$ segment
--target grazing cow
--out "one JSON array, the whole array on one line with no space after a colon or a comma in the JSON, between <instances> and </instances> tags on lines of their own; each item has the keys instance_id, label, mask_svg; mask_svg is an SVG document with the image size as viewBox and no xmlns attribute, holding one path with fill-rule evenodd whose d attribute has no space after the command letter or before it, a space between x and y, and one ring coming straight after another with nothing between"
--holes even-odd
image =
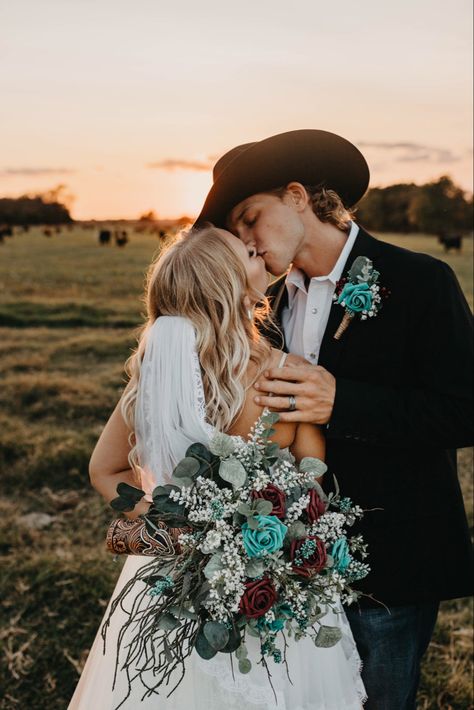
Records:
<instances>
[{"instance_id":1,"label":"grazing cow","mask_svg":"<svg viewBox=\"0 0 474 710\"><path fill-rule=\"evenodd\" d=\"M13 237L13 231L12 227L8 226L0 226L0 242L4 242L4 237Z\"/></svg>"},{"instance_id":2,"label":"grazing cow","mask_svg":"<svg viewBox=\"0 0 474 710\"><path fill-rule=\"evenodd\" d=\"M44 228L43 231L44 236L49 237L53 236L52 235L52 230L49 228Z\"/></svg>"},{"instance_id":3,"label":"grazing cow","mask_svg":"<svg viewBox=\"0 0 474 710\"><path fill-rule=\"evenodd\" d=\"M115 234L115 239L116 245L120 247L124 247L127 244L128 240L128 236L126 231L116 231Z\"/></svg>"},{"instance_id":4,"label":"grazing cow","mask_svg":"<svg viewBox=\"0 0 474 710\"><path fill-rule=\"evenodd\" d=\"M444 233L439 235L438 240L444 247L444 251L447 253L450 249L454 249L459 253L462 249L462 241L463 237L459 234L448 234Z\"/></svg>"},{"instance_id":5,"label":"grazing cow","mask_svg":"<svg viewBox=\"0 0 474 710\"><path fill-rule=\"evenodd\" d=\"M101 245L105 245L110 243L111 236L111 232L110 230L106 230L102 229L104 230L100 230L98 240L99 238L99 244Z\"/></svg>"}]
</instances>

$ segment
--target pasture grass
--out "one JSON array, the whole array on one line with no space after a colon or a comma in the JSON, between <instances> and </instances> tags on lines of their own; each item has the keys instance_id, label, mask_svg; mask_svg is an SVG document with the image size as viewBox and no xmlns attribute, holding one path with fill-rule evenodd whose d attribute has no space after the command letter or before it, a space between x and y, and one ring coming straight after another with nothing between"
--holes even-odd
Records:
<instances>
[{"instance_id":1,"label":"pasture grass","mask_svg":"<svg viewBox=\"0 0 474 710\"><path fill-rule=\"evenodd\" d=\"M90 455L105 422L115 406L124 386L123 364L134 346L134 329L141 321L144 270L161 245L156 237L134 233L125 249L98 246L95 231L76 228L46 238L40 228L8 239L0 247L0 481L0 593L2 621L0 629L0 709L64 710L67 706L122 564L105 551L104 534L112 512L90 488L87 471ZM418 702L422 710L473 708L471 680L472 606L468 600L443 602L435 634L424 662ZM424 235L383 235L384 239L446 259L456 272L472 306L472 241L465 241L463 254L445 254L434 238ZM472 525L472 451L466 449L459 452L460 476L469 516ZM23 516L32 512L50 515L50 524L40 531L26 527Z\"/></svg>"}]
</instances>

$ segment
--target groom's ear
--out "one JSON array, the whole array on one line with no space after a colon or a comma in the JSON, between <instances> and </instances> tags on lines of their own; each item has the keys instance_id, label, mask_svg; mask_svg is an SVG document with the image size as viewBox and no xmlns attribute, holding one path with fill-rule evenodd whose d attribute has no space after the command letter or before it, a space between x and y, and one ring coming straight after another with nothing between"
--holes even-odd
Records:
<instances>
[{"instance_id":1,"label":"groom's ear","mask_svg":"<svg viewBox=\"0 0 474 710\"><path fill-rule=\"evenodd\" d=\"M309 198L308 194L305 188L301 183L294 181L289 183L286 187L286 191L285 196L290 203L294 207L299 211L303 211L308 204Z\"/></svg>"}]
</instances>

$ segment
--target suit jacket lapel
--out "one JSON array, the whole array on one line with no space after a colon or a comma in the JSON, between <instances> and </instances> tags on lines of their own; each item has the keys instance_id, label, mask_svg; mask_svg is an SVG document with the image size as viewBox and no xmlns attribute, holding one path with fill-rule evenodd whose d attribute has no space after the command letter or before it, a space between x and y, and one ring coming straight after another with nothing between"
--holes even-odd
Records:
<instances>
[{"instance_id":1,"label":"suit jacket lapel","mask_svg":"<svg viewBox=\"0 0 474 710\"><path fill-rule=\"evenodd\" d=\"M342 320L344 313L344 309L337 303L333 302L325 331L321 345L318 363L330 371L334 373L341 356L347 346L349 329L338 341L333 337ZM377 266L376 260L378 253L378 241L369 235L366 231L359 227L359 232L352 249L343 268L342 276L345 276L355 258L362 255L374 260L376 268ZM353 329L358 326L357 322L352 322L349 328Z\"/></svg>"}]
</instances>

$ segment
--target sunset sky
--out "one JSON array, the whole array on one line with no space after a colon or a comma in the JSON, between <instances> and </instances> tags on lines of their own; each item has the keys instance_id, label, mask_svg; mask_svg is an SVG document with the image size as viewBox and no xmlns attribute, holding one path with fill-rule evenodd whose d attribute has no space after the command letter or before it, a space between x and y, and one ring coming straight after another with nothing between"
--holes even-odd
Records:
<instances>
[{"instance_id":1,"label":"sunset sky","mask_svg":"<svg viewBox=\"0 0 474 710\"><path fill-rule=\"evenodd\" d=\"M153 208L161 218L197 214L211 184L211 166L218 156L233 146L294 128L319 128L339 133L358 145L369 161L372 187L399 181L422 182L448 172L465 190L472 190L472 17L470 0L360 0L326 0L237 0L231 2L212 0L26 0L3 1L0 8L0 196L47 190L63 182L76 197L71 213L77 219L134 218Z\"/></svg>"}]
</instances>

